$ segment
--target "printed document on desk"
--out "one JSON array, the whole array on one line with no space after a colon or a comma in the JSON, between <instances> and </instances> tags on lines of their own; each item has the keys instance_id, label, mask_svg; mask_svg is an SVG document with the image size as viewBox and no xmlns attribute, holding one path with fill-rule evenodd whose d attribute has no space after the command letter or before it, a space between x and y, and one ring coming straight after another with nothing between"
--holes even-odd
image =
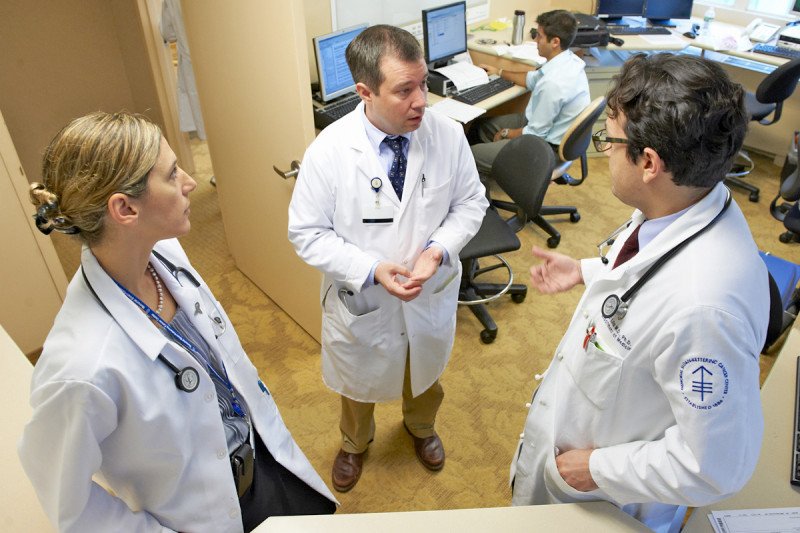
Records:
<instances>
[{"instance_id":1,"label":"printed document on desk","mask_svg":"<svg viewBox=\"0 0 800 533\"><path fill-rule=\"evenodd\" d=\"M459 91L480 85L488 83L488 73L479 67L467 62L459 62L443 67L434 69L434 70L450 79L455 86Z\"/></svg>"},{"instance_id":2,"label":"printed document on desk","mask_svg":"<svg viewBox=\"0 0 800 533\"><path fill-rule=\"evenodd\" d=\"M796 507L789 508L757 509L749 509L718 511L713 511L708 516L716 533L761 533L765 532L776 533L790 533L800 531L800 508Z\"/></svg>"},{"instance_id":3,"label":"printed document on desk","mask_svg":"<svg viewBox=\"0 0 800 533\"><path fill-rule=\"evenodd\" d=\"M684 42L681 38L674 35L639 35L640 38L650 44L658 46L679 45L684 44Z\"/></svg>"},{"instance_id":4,"label":"printed document on desk","mask_svg":"<svg viewBox=\"0 0 800 533\"><path fill-rule=\"evenodd\" d=\"M464 124L468 123L487 111L479 107L470 105L462 102L457 101L451 98L445 98L431 106L431 108L442 114L447 116L452 119Z\"/></svg>"}]
</instances>

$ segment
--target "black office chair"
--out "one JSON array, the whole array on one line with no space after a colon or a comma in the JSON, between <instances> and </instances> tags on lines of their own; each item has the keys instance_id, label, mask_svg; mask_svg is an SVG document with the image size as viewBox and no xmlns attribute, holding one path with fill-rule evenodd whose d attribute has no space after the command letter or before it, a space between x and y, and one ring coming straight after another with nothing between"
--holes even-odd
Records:
<instances>
[{"instance_id":1,"label":"black office chair","mask_svg":"<svg viewBox=\"0 0 800 533\"><path fill-rule=\"evenodd\" d=\"M598 97L587 106L573 121L562 139L559 149L559 160L550 177L554 182L574 186L580 185L586 178L588 174L588 168L586 152L591 140L592 129L605 108L606 101L605 97ZM561 235L543 216L548 215L560 215L569 214L571 222L576 223L581 219L577 208L573 206L542 206L537 215L531 215L530 221L542 228L550 236L547 240L548 247L555 248L560 243ZM581 161L581 179L576 179L566 173L573 161L578 159ZM509 210L516 210L514 204L509 202L497 201L492 203L500 209Z\"/></svg>"},{"instance_id":2,"label":"black office chair","mask_svg":"<svg viewBox=\"0 0 800 533\"><path fill-rule=\"evenodd\" d=\"M770 294L770 315L766 340L761 353L766 353L769 349L794 322L800 310L800 290L797 286L800 282L800 265L761 251L760 254L768 270Z\"/></svg>"},{"instance_id":3,"label":"black office chair","mask_svg":"<svg viewBox=\"0 0 800 533\"><path fill-rule=\"evenodd\" d=\"M480 334L481 341L488 344L495 340L498 328L485 305L507 293L515 303L521 303L526 298L527 288L524 284L513 284L513 272L509 264L499 255L520 249L520 242L516 234L524 225L531 215L536 215L541 207L551 176L555 158L550 146L543 139L530 135L523 135L510 141L500 150L493 164L491 176L514 203L516 214L507 220L503 220L494 207L489 207L478 232L459 254L463 269L458 304L467 305L484 327ZM504 267L508 272L508 282L500 284L479 282L475 279L480 275ZM481 268L478 261L491 256L499 262Z\"/></svg>"},{"instance_id":4,"label":"black office chair","mask_svg":"<svg viewBox=\"0 0 800 533\"><path fill-rule=\"evenodd\" d=\"M770 205L770 212L773 217L783 223L786 231L779 236L779 240L784 243L800 242L800 207L798 203L800 199L800 169L797 164L797 145L798 139L795 139L793 146L785 161L781 174L781 181L778 193Z\"/></svg>"},{"instance_id":5,"label":"black office chair","mask_svg":"<svg viewBox=\"0 0 800 533\"><path fill-rule=\"evenodd\" d=\"M763 125L770 125L776 123L781 117L783 103L794 91L800 78L800 59L795 59L780 66L771 73L759 84L755 93L745 92L745 105L751 121L757 121ZM738 155L746 162L742 164L737 164L726 176L725 180L728 185L738 187L750 192L749 198L750 202L758 202L760 192L758 188L740 179L750 173L754 169L754 164L746 151L742 150Z\"/></svg>"}]
</instances>

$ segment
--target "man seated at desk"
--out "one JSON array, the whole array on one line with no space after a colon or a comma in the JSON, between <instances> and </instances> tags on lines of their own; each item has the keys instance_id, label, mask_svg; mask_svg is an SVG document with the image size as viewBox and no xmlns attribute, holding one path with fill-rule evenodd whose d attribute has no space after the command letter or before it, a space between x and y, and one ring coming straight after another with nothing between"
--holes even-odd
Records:
<instances>
[{"instance_id":1,"label":"man seated at desk","mask_svg":"<svg viewBox=\"0 0 800 533\"><path fill-rule=\"evenodd\" d=\"M481 144L471 146L479 173L484 177L489 176L494 159L507 141L523 134L532 134L544 139L557 151L562 138L571 123L590 103L590 97L584 62L569 50L577 32L577 19L567 10L555 10L538 15L536 22L538 26L535 39L539 54L548 61L539 70L513 71L480 64L491 75L496 74L519 85L525 86L532 92L525 114L520 113L487 118L477 124L477 134Z\"/></svg>"}]
</instances>

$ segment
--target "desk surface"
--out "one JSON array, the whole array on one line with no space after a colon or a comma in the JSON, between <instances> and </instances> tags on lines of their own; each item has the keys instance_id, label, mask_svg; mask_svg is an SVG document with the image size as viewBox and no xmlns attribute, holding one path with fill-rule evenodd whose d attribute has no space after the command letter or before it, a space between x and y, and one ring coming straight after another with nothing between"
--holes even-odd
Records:
<instances>
[{"instance_id":1,"label":"desk surface","mask_svg":"<svg viewBox=\"0 0 800 533\"><path fill-rule=\"evenodd\" d=\"M690 29L692 23L703 23L698 19L681 21L678 27L671 29L672 36L635 35L617 36L625 42L622 46L610 44L604 48L610 52L619 51L680 51L689 46L694 46L702 49L715 51L723 54L742 58L778 67L789 60L753 52L741 52L734 50L716 50L711 42L700 38L692 39L682 36L684 32ZM470 32L471 37L468 41L469 50L491 56L501 57L508 60L536 67L540 65L532 60L516 59L508 55L499 56L498 46L511 41L511 27L502 30L496 31L490 31L483 29L474 29ZM742 27L715 21L712 27L715 31L723 33L727 31L734 35L741 35ZM494 40L497 44L479 44L478 40ZM532 42L529 37L529 25L524 34L527 42ZM486 25L476 26L481 28Z\"/></svg>"},{"instance_id":2,"label":"desk surface","mask_svg":"<svg viewBox=\"0 0 800 533\"><path fill-rule=\"evenodd\" d=\"M416 530L475 532L500 531L507 533L542 531L553 533L574 533L578 531L612 531L616 533L652 531L608 502L593 502L589 503L433 511L353 514L341 514L318 516L273 517L268 519L253 531L257 533L299 533L324 531L328 533L354 533L380 531L384 533L405 533Z\"/></svg>"},{"instance_id":3,"label":"desk surface","mask_svg":"<svg viewBox=\"0 0 800 533\"><path fill-rule=\"evenodd\" d=\"M526 88L521 86L516 85L498 94L492 96L473 105L488 111L529 92ZM428 92L427 104L430 106L444 99L444 97Z\"/></svg>"},{"instance_id":4,"label":"desk surface","mask_svg":"<svg viewBox=\"0 0 800 533\"><path fill-rule=\"evenodd\" d=\"M742 491L732 497L712 505L695 509L684 530L684 533L714 532L707 516L713 510L725 510L759 508L800 507L800 488L790 484L789 479L791 468L793 419L797 356L800 355L800 329L795 328L791 332L761 390L762 407L765 421L765 428L760 457L753 475Z\"/></svg>"}]
</instances>

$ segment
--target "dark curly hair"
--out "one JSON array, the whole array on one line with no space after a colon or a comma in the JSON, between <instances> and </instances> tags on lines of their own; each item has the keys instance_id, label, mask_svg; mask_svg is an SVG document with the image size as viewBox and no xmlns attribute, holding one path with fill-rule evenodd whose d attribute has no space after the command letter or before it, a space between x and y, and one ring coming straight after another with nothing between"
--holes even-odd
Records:
<instances>
[{"instance_id":1,"label":"dark curly hair","mask_svg":"<svg viewBox=\"0 0 800 533\"><path fill-rule=\"evenodd\" d=\"M628 139L627 158L636 163L646 147L655 150L673 176L673 181L678 185L697 187L710 187L723 180L743 142L749 118L744 105L744 91L740 85L731 81L722 68L714 62L694 56L667 54L635 55L625 63L608 95L608 116L613 119L624 114L624 130Z\"/></svg>"}]
</instances>

